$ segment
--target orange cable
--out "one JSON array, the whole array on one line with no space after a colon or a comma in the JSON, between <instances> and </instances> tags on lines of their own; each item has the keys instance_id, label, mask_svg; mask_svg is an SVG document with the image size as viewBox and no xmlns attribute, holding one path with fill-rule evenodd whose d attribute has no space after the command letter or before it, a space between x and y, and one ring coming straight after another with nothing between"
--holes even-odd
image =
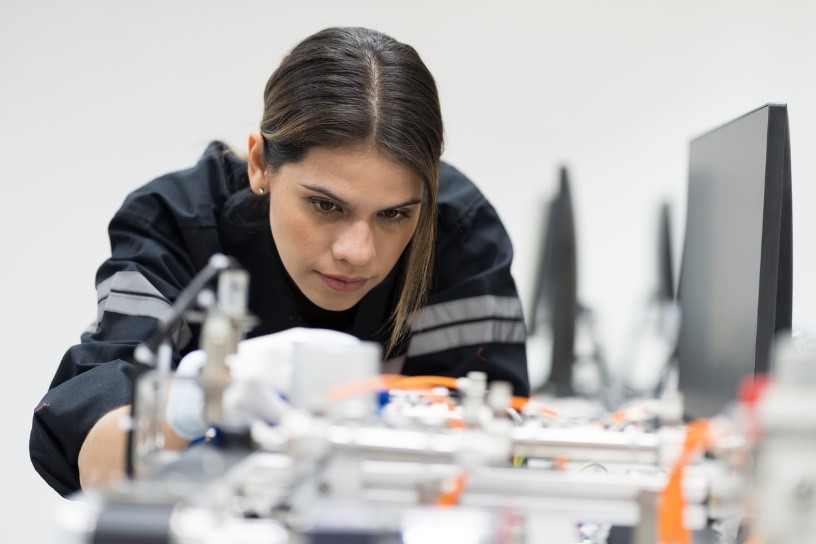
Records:
<instances>
[{"instance_id":1,"label":"orange cable","mask_svg":"<svg viewBox=\"0 0 816 544\"><path fill-rule=\"evenodd\" d=\"M449 389L457 389L457 378L441 376L425 376L401 376L394 380L394 388L399 389L427 388L440 387L445 387Z\"/></svg>"},{"instance_id":2,"label":"orange cable","mask_svg":"<svg viewBox=\"0 0 816 544\"><path fill-rule=\"evenodd\" d=\"M510 407L517 411L521 412L528 403L532 401L527 397L513 396L510 401ZM554 410L544 406L539 406L539 409L542 415L552 418L558 418L558 413Z\"/></svg>"},{"instance_id":3,"label":"orange cable","mask_svg":"<svg viewBox=\"0 0 816 544\"><path fill-rule=\"evenodd\" d=\"M389 374L376 376L343 384L330 388L327 394L329 401L338 401L354 395L369 392L373 392L385 389L395 389L408 390L412 389L429 390L435 387L445 387L449 389L457 389L458 379L444 376L423 375L419 376L408 376ZM510 406L519 412L531 401L528 397L512 396L510 402ZM542 415L553 418L558 418L557 412L544 406L540 407Z\"/></svg>"},{"instance_id":4,"label":"orange cable","mask_svg":"<svg viewBox=\"0 0 816 544\"><path fill-rule=\"evenodd\" d=\"M387 387L387 377L383 375L345 383L331 387L327 392L327 399L331 402L336 402L358 394L378 391Z\"/></svg>"},{"instance_id":5,"label":"orange cable","mask_svg":"<svg viewBox=\"0 0 816 544\"><path fill-rule=\"evenodd\" d=\"M463 420L459 418L451 417L447 418L448 424L451 428L460 429L465 428L466 426Z\"/></svg>"},{"instance_id":6,"label":"orange cable","mask_svg":"<svg viewBox=\"0 0 816 544\"><path fill-rule=\"evenodd\" d=\"M466 473L462 470L454 479L452 488L449 490L441 493L436 502L436 506L452 506L458 504L461 495L466 485L467 477Z\"/></svg>"},{"instance_id":7,"label":"orange cable","mask_svg":"<svg viewBox=\"0 0 816 544\"><path fill-rule=\"evenodd\" d=\"M659 497L658 512L658 540L660 544L691 544L691 538L689 530L684 526L683 517L685 506L685 501L682 491L682 478L685 466L689 463L696 452L707 447L709 440L709 430L710 426L708 420L698 420L688 424L683 449L670 474L669 481Z\"/></svg>"}]
</instances>

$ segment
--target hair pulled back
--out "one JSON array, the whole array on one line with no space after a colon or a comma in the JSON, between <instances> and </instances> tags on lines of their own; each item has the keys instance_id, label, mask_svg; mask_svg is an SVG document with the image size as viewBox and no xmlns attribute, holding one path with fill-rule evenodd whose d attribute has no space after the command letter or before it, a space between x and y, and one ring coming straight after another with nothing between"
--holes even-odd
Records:
<instances>
[{"instance_id":1,"label":"hair pulled back","mask_svg":"<svg viewBox=\"0 0 816 544\"><path fill-rule=\"evenodd\" d=\"M439 164L443 148L443 128L440 104L434 79L414 49L384 34L366 28L327 28L307 38L295 46L268 80L264 94L264 113L261 123L266 167L274 171L284 164L299 161L310 148L358 145L374 150L418 175L424 184L424 195L416 231L406 250L405 265L399 283L399 295L389 322L391 329L384 353L387 357L410 332L410 317L425 303L431 285L436 226Z\"/></svg>"}]
</instances>

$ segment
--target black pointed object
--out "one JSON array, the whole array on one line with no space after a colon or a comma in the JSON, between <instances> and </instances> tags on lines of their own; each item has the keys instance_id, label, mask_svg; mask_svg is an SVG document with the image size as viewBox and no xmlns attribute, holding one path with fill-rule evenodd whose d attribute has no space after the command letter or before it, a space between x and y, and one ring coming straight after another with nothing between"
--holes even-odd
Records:
<instances>
[{"instance_id":1,"label":"black pointed object","mask_svg":"<svg viewBox=\"0 0 816 544\"><path fill-rule=\"evenodd\" d=\"M672 302L675 298L675 293L673 265L673 252L671 232L670 204L664 203L660 209L659 223L658 228L657 268L658 279L657 294L657 299L662 302Z\"/></svg>"},{"instance_id":2,"label":"black pointed object","mask_svg":"<svg viewBox=\"0 0 816 544\"><path fill-rule=\"evenodd\" d=\"M577 261L574 217L568 172L563 166L560 170L559 191L551 211L555 228L553 264L550 299L553 340L551 369L548 381L554 389L556 396L560 397L573 395L572 380L572 370L574 359L575 327L578 308L577 299Z\"/></svg>"},{"instance_id":3,"label":"black pointed object","mask_svg":"<svg viewBox=\"0 0 816 544\"><path fill-rule=\"evenodd\" d=\"M534 284L533 302L530 308L529 330L534 333L542 325L549 327L552 341L551 368L548 379L541 389L550 394L561 397L573 395L572 380L572 365L574 360L575 326L578 311L577 292L577 255L574 217L568 170L562 166L559 171L559 183L558 192L547 205L546 218L540 238L542 242Z\"/></svg>"}]
</instances>

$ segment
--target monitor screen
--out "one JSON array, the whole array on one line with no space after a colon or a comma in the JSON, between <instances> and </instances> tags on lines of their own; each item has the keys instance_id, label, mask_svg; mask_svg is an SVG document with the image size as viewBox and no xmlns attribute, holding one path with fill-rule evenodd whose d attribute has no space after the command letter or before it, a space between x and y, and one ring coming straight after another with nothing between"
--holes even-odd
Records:
<instances>
[{"instance_id":1,"label":"monitor screen","mask_svg":"<svg viewBox=\"0 0 816 544\"><path fill-rule=\"evenodd\" d=\"M671 233L671 218L670 207L668 203L664 203L660 209L658 232L657 253L657 282L656 297L658 302L672 302L675 298L675 287L674 278L673 257L672 253L673 249Z\"/></svg>"},{"instance_id":2,"label":"monitor screen","mask_svg":"<svg viewBox=\"0 0 816 544\"><path fill-rule=\"evenodd\" d=\"M790 160L787 107L774 104L764 106L692 140L690 145L687 217L678 295L682 316L678 347L679 387L684 396L687 414L691 417L709 417L721 412L735 397L741 380L752 374L770 372L770 357L775 334L791 327L791 225Z\"/></svg>"},{"instance_id":3,"label":"monitor screen","mask_svg":"<svg viewBox=\"0 0 816 544\"><path fill-rule=\"evenodd\" d=\"M538 267L534 283L534 294L530 314L529 329L534 335L541 324L549 329L544 333L551 341L550 373L542 389L545 393L561 397L573 395L572 368L574 359L575 323L578 312L577 293L576 238L572 200L567 169L563 166L559 171L559 187L557 195L549 202L542 234Z\"/></svg>"}]
</instances>

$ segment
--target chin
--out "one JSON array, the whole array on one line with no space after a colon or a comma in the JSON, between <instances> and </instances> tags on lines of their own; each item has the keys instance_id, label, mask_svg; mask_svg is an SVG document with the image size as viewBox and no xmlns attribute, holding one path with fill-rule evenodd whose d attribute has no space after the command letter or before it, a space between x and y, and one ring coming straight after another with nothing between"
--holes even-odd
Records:
<instances>
[{"instance_id":1,"label":"chin","mask_svg":"<svg viewBox=\"0 0 816 544\"><path fill-rule=\"evenodd\" d=\"M312 303L324 310L338 312L348 310L355 306L360 301L362 297L345 297L324 296L320 297L308 297Z\"/></svg>"},{"instance_id":2,"label":"chin","mask_svg":"<svg viewBox=\"0 0 816 544\"><path fill-rule=\"evenodd\" d=\"M359 298L352 301L346 301L342 303L329 304L325 306L321 306L326 310L339 312L348 310L355 306L360 300Z\"/></svg>"}]
</instances>

